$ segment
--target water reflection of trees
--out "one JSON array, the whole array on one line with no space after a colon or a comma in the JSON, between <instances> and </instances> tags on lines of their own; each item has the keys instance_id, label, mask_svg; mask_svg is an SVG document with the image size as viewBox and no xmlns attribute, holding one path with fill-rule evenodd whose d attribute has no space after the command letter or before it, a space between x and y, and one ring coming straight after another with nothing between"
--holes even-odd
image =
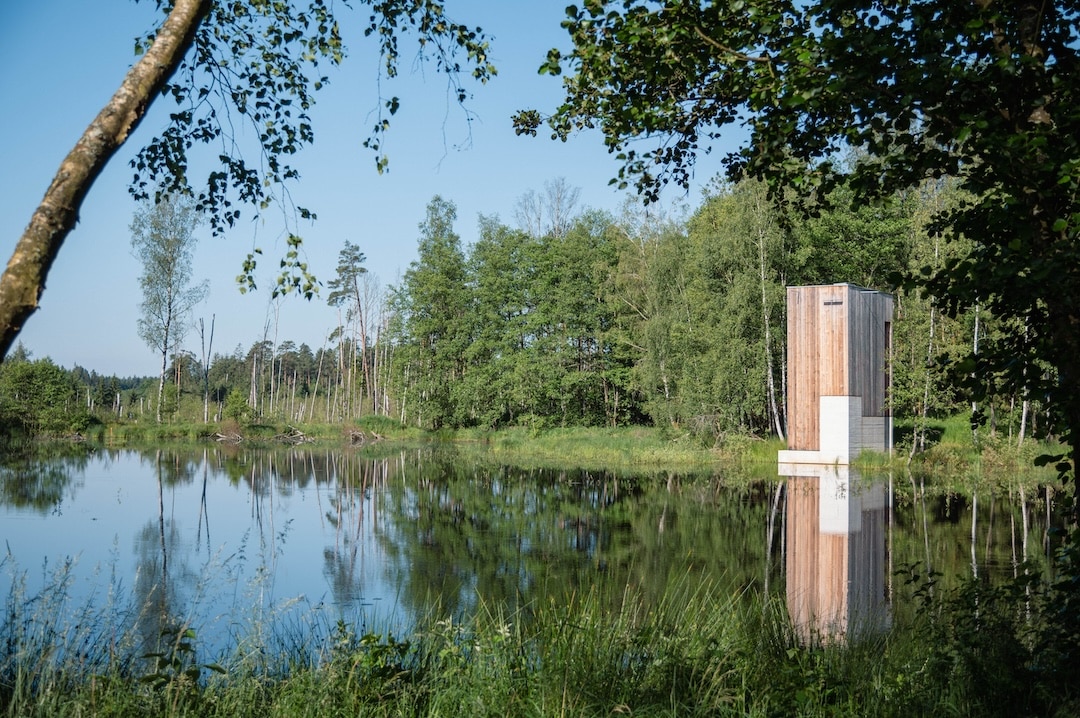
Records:
<instances>
[{"instance_id":1,"label":"water reflection of trees","mask_svg":"<svg viewBox=\"0 0 1080 718\"><path fill-rule=\"evenodd\" d=\"M39 447L6 445L0 448L0 504L22 509L34 509L42 514L57 509L64 499L66 493L72 494L83 484L83 475L92 455L83 446L59 445L51 451L46 451Z\"/></svg>"},{"instance_id":2,"label":"water reflection of trees","mask_svg":"<svg viewBox=\"0 0 1080 718\"><path fill-rule=\"evenodd\" d=\"M92 462L130 464L133 456L144 466L130 475L157 477L160 506L124 507L158 514L138 530L135 543L139 601L163 618L144 629L147 637L190 613L206 569L195 560L205 546L207 566L222 534L243 534L242 545L227 548L273 582L278 567L303 566L306 584L281 582L268 596L329 595L332 603L350 610L382 596L406 617L428 612L467 613L483 603L508 610L564 598L573 591L604 591L614 607L625 593L656 602L670 595L672 587L702 580L752 593L784 591L790 498L780 481L730 481L719 475L522 469L467 463L447 452L412 448L376 458L360 451L308 446L276 449L208 445L196 448L137 452L101 451L54 459L6 457L0 461L0 501L31 512L69 506ZM897 567L916 560L942 574L942 585L973 574L990 581L1045 566L1053 545L1047 526L1060 524L1052 494L1014 481L969 491L944 491L938 482L902 476L897 480L888 556ZM215 481L218 496L228 495L230 515L214 505ZM292 521L305 532L302 542L288 539ZM171 505L183 508L184 525L173 521Z\"/></svg>"},{"instance_id":3,"label":"water reflection of trees","mask_svg":"<svg viewBox=\"0 0 1080 718\"><path fill-rule=\"evenodd\" d=\"M1052 526L1062 526L1061 507L1052 486L1034 487L1028 477L1012 477L1001 482L973 481L970 490L946 489L936 480L909 475L896 482L895 517L897 528L895 539L898 561L917 561L941 574L940 584L950 588L963 578L972 576L994 582L1016 575L1025 564L1029 569L1050 570L1052 554L1056 547Z\"/></svg>"},{"instance_id":4,"label":"water reflection of trees","mask_svg":"<svg viewBox=\"0 0 1080 718\"><path fill-rule=\"evenodd\" d=\"M452 453L424 450L403 451L390 458L373 459L352 451L302 448L276 452L224 450L210 456L211 465L251 491L256 527L274 516L273 501L312 486L326 540L321 550L322 571L336 604L350 607L371 598L373 568L388 582L402 608L416 615L437 606L446 614L470 612L480 601L512 610L588 588L609 590L614 602L627 590L656 602L678 582L699 579L723 582L736 590L785 590L783 553L789 549L791 498L779 482L725 482L722 477L668 473L625 475L613 472L482 467L457 460ZM1038 544L1044 557L1049 549L1046 528L1053 520L1043 492L1033 498L1015 488L963 495L932 489L924 483L900 481L890 526L888 559L897 565L921 559L934 570L954 576L1020 570ZM884 579L892 590L891 568Z\"/></svg>"},{"instance_id":5,"label":"water reflection of trees","mask_svg":"<svg viewBox=\"0 0 1080 718\"><path fill-rule=\"evenodd\" d=\"M326 465L327 476L336 484L336 490L329 498L323 517L333 529L334 544L325 547L323 553L324 571L336 603L340 605L355 605L364 598L365 587L362 580L369 542L365 540L367 534L378 530L378 513L375 503L371 501L372 493L385 485L389 467L389 460L363 460L354 454L338 453Z\"/></svg>"},{"instance_id":6,"label":"water reflection of trees","mask_svg":"<svg viewBox=\"0 0 1080 718\"><path fill-rule=\"evenodd\" d=\"M308 489L312 490L323 534L330 538L320 551L323 570L334 603L340 606L354 606L364 598L363 571L371 542L370 535L378 526L377 504L371 500L374 493L379 491L395 464L388 458L371 458L355 451L332 448L298 448L275 450L222 447L208 456L208 465L235 485L247 487L251 498L251 518L265 566L271 571L283 551L289 524L295 517L279 510L278 503ZM303 562L314 558L292 556L290 560Z\"/></svg>"},{"instance_id":7,"label":"water reflection of trees","mask_svg":"<svg viewBox=\"0 0 1080 718\"><path fill-rule=\"evenodd\" d=\"M133 589L135 629L141 643L140 653L145 654L168 649L165 644L182 629L190 608L190 594L199 583L199 573L191 569L182 531L166 512L164 487L189 483L194 480L194 462L174 452L158 450L155 454L154 468L157 479L157 517L146 522L136 535L134 545L137 566Z\"/></svg>"},{"instance_id":8,"label":"water reflection of trees","mask_svg":"<svg viewBox=\"0 0 1080 718\"><path fill-rule=\"evenodd\" d=\"M735 490L708 476L644 475L628 477L610 472L483 469L451 463L421 464L406 468L401 481L393 481L380 497L387 528L380 536L389 557L391 580L400 586L401 600L417 611L438 603L446 613L470 612L481 601L513 610L532 601L560 600L575 590L606 588L616 602L627 590L648 600L658 601L678 582L689 580L721 580L740 587L760 583L767 573L765 521L771 493L765 485Z\"/></svg>"}]
</instances>

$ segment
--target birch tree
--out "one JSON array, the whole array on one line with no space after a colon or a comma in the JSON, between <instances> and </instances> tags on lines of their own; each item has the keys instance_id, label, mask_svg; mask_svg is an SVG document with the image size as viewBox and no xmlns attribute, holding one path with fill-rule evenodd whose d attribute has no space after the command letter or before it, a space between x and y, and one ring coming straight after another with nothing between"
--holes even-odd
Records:
<instances>
[{"instance_id":1,"label":"birch tree","mask_svg":"<svg viewBox=\"0 0 1080 718\"><path fill-rule=\"evenodd\" d=\"M412 353L405 360L404 371L409 371L410 360L415 363L415 379L403 381L406 390L417 394L411 401L417 408L416 421L418 425L434 428L462 425L461 408L457 391L466 371L466 351L470 341L468 317L471 301L466 260L460 237L455 231L456 206L437 195L428 203L425 220L419 225L418 259L412 262L404 275L400 292L404 331Z\"/></svg>"},{"instance_id":2,"label":"birch tree","mask_svg":"<svg viewBox=\"0 0 1080 718\"><path fill-rule=\"evenodd\" d=\"M17 244L0 279L0 359L4 356L38 305L51 266L78 217L90 186L127 142L153 103L173 104L167 124L129 161L134 175L130 190L138 200L169 193L196 196L196 207L207 214L215 236L235 224L245 207L255 216L273 206L283 206L302 218L315 218L312 210L290 206L284 186L299 177L289 159L315 139L309 114L317 92L329 82L325 66L341 64L346 55L336 6L323 0L237 0L155 0L162 15L161 24L134 43L139 57L62 162ZM483 84L497 73L487 57L488 39L480 29L451 21L441 3L406 0L359 0L371 13L357 18L365 36L374 39L384 75L397 75L402 39L411 35L419 45L418 57L449 77L449 92L461 105L471 96L462 81L467 75ZM274 293L297 290L311 297L316 283L299 254L300 238L290 226L289 246ZM401 105L398 97L379 97L363 144L374 156L375 168L382 173L389 163L380 141ZM218 166L207 171L202 180L192 177L188 154L198 143L217 148ZM252 253L243 264L240 280L243 287L252 287L257 253ZM240 150L239 132L245 125L257 145L247 158Z\"/></svg>"},{"instance_id":3,"label":"birch tree","mask_svg":"<svg viewBox=\"0 0 1080 718\"><path fill-rule=\"evenodd\" d=\"M166 195L157 203L145 201L136 212L131 227L133 252L143 265L139 281L143 299L140 307L142 314L137 324L139 337L162 356L156 410L156 420L160 424L168 356L180 347L189 313L208 293L208 283L193 285L192 256L196 243L195 231L200 221L191 200L173 195Z\"/></svg>"}]
</instances>

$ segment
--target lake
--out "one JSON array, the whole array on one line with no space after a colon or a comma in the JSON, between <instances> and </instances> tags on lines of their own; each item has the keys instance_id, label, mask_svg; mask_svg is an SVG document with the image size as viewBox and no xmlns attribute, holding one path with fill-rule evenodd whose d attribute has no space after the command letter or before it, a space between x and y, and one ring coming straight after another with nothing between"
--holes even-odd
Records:
<instances>
[{"instance_id":1,"label":"lake","mask_svg":"<svg viewBox=\"0 0 1080 718\"><path fill-rule=\"evenodd\" d=\"M937 481L904 476L866 476L833 467L815 475L752 479L733 470L698 473L525 469L463 460L452 447L412 448L377 457L341 448L256 448L214 445L181 449L96 451L71 446L64 457L26 459L8 454L0 468L0 586L7 615L61 614L74 624L87 620L132 627L150 643L165 625L194 626L203 650L217 655L268 631L285 644L342 619L377 632L407 633L420 617L465 617L478 610L500 611L526 621L531 607L565 600L576 592L600 591L616 604L629 591L647 601L662 601L674 586L707 582L740 595L782 597L805 636L881 629L912 614L910 567L933 568L945 585L973 575L995 581L1022 571L1026 561L1045 567L1053 547L1051 527L1062 525L1052 494L997 482L995 491L952 493L936 488Z\"/></svg>"}]
</instances>

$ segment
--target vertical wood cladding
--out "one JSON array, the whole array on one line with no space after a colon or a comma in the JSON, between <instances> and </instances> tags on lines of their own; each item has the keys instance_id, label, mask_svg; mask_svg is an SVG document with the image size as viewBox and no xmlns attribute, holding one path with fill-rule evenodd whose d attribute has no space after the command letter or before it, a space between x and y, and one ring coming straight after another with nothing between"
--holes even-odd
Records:
<instances>
[{"instance_id":1,"label":"vertical wood cladding","mask_svg":"<svg viewBox=\"0 0 1080 718\"><path fill-rule=\"evenodd\" d=\"M821 396L862 396L863 417L883 417L887 415L887 387L888 333L892 318L892 298L888 295L849 284L788 287L787 293L788 355L788 449L809 451L819 450L820 425L819 400Z\"/></svg>"}]
</instances>

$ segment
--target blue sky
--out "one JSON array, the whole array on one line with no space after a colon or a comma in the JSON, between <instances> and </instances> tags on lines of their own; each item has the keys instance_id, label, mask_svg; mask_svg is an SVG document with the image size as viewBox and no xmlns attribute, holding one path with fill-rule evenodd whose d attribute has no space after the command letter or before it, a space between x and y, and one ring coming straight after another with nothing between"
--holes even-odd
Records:
<instances>
[{"instance_id":1,"label":"blue sky","mask_svg":"<svg viewBox=\"0 0 1080 718\"><path fill-rule=\"evenodd\" d=\"M319 213L315 225L301 227L308 264L324 282L331 279L343 241L355 242L367 256L366 268L385 286L396 283L414 258L424 209L436 193L456 204L458 213L457 231L467 245L476 239L477 215L495 216L514 225L514 208L521 196L559 178L580 189L579 207L618 211L626 197L607 185L617 168L597 133L578 136L566 143L515 136L510 120L513 111L527 107L551 111L560 99L560 81L535 72L550 47L567 45L561 23L565 0L449 0L448 11L455 20L479 26L494 37L491 56L500 74L486 86L473 85L471 144L466 123L447 94L445 77L404 64L402 78L382 84L382 94L402 96L402 108L385 143L391 171L379 177L362 141L377 99L376 53L359 32L363 14L342 12L349 57L320 96L312 114L317 139L296 162L303 176L291 189L295 202ZM133 40L156 21L152 3L126 0L39 0L0 3L0 242L4 263L64 156L119 83L134 59ZM19 338L36 357L48 356L66 368L78 364L103 373L156 375L159 358L137 336L139 265L130 252L129 224L136 204L127 196L128 160L161 124L162 103L158 103L96 182L50 274L39 311L32 316ZM248 346L265 336L320 347L336 323L336 311L327 307L324 298L271 301L272 267L283 252L285 226L271 210L259 224L244 220L227 237L214 239L202 229L195 259L195 277L209 279L211 292L194 317L216 317L215 353ZM258 292L240 295L234 281L244 257L255 246L265 251ZM698 204L699 191L669 193L664 205ZM698 167L699 188L719 167L711 161ZM191 331L185 346L198 354L198 335Z\"/></svg>"}]
</instances>

